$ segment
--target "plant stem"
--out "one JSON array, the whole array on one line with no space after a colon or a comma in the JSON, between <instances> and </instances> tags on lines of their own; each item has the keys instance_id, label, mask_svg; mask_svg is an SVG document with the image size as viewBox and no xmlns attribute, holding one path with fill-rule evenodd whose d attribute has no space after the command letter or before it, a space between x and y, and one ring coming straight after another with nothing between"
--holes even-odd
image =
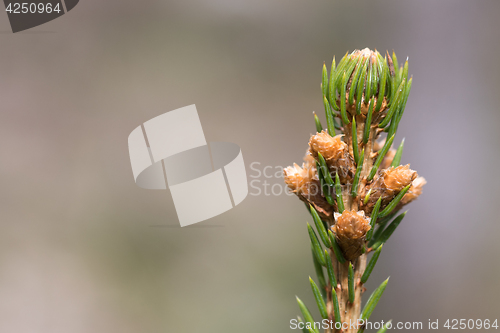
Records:
<instances>
[{"instance_id":1,"label":"plant stem","mask_svg":"<svg viewBox=\"0 0 500 333\"><path fill-rule=\"evenodd\" d=\"M330 250L330 255L337 279L339 288L336 289L342 320L347 329L326 329L324 333L357 333L358 330L355 325L351 326L351 323L355 324L360 317L361 311L362 295L364 291L364 286L360 282L362 276L366 268L367 260L367 253L363 254L353 262L354 274L355 295L353 303L349 303L348 276L349 264L348 260L343 264L338 262L334 253ZM373 161L372 154L375 141L378 135L378 130L376 126L371 126L369 134L369 138L366 144L359 141L361 145L358 149L364 149L365 151L358 192L359 196L366 184L366 179L373 165ZM342 188L345 209L350 210L358 210L357 200L353 200L350 194L350 189L345 186ZM329 314L329 319L334 323L333 304L331 286L329 286L327 293L327 310ZM356 115L357 132L359 138L363 136L365 120L365 115ZM345 126L346 133L344 137L351 153L353 149L352 144L352 134L349 126Z\"/></svg>"}]
</instances>

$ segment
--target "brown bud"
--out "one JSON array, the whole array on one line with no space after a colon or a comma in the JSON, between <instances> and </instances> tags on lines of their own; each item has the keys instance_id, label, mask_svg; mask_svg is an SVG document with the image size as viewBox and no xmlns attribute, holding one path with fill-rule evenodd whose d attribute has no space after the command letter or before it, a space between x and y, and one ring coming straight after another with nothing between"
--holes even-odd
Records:
<instances>
[{"instance_id":1,"label":"brown bud","mask_svg":"<svg viewBox=\"0 0 500 333\"><path fill-rule=\"evenodd\" d=\"M363 248L365 244L365 238L366 234L370 229L370 224L369 219L365 217L365 213L362 211L357 212L345 210L342 214L335 213L336 224L332 228L333 231L336 237L337 242L347 260L353 261L363 253Z\"/></svg>"},{"instance_id":2,"label":"brown bud","mask_svg":"<svg viewBox=\"0 0 500 333\"><path fill-rule=\"evenodd\" d=\"M312 156L318 161L318 151L323 156L333 178L335 178L335 173L338 172L340 180L344 184L352 179L355 172L355 165L354 160L350 153L347 144L340 139L342 135L338 135L332 138L326 131L322 131L321 133L311 136L309 143L309 150Z\"/></svg>"},{"instance_id":3,"label":"brown bud","mask_svg":"<svg viewBox=\"0 0 500 333\"><path fill-rule=\"evenodd\" d=\"M325 219L331 219L334 207L330 205L322 195L320 182L317 178L315 164L307 162L303 164L302 168L296 164L292 167L288 167L284 169L284 181L293 193L294 193L303 201L308 204L312 204L318 212L321 217Z\"/></svg>"},{"instance_id":4,"label":"brown bud","mask_svg":"<svg viewBox=\"0 0 500 333\"><path fill-rule=\"evenodd\" d=\"M405 187L411 183L417 176L416 171L410 169L409 164L404 166L392 167L384 171L384 182L387 189L395 193L399 192Z\"/></svg>"},{"instance_id":5,"label":"brown bud","mask_svg":"<svg viewBox=\"0 0 500 333\"><path fill-rule=\"evenodd\" d=\"M381 208L385 207L403 188L412 183L413 180L418 176L416 171L410 169L408 164L404 166L391 167L382 171L377 175L372 183L365 187L365 194L371 189L371 193L367 204L363 206L363 209L369 216L377 200L381 197L382 199Z\"/></svg>"},{"instance_id":6,"label":"brown bud","mask_svg":"<svg viewBox=\"0 0 500 333\"><path fill-rule=\"evenodd\" d=\"M309 150L307 150L303 159L304 160L303 167L304 169L308 169L310 174L311 174L311 178L318 179L316 167L316 161L312 155L310 154Z\"/></svg>"}]
</instances>

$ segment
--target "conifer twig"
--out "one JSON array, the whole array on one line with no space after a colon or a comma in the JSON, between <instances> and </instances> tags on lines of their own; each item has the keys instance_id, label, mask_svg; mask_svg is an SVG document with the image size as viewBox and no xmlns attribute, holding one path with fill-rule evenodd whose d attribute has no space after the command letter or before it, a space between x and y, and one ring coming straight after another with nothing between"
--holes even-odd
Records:
<instances>
[{"instance_id":1,"label":"conifer twig","mask_svg":"<svg viewBox=\"0 0 500 333\"><path fill-rule=\"evenodd\" d=\"M284 180L287 185L308 207L316 230L307 222L314 264L319 285L309 278L316 304L322 317L337 325L333 330L327 328L326 333L352 333L365 331L363 326L353 328L349 324L361 319L369 319L380 299L388 283L388 278L373 292L362 310L361 305L364 285L373 271L381 253L382 247L390 238L405 216L406 212L395 217L397 212L420 195L425 181L406 165L400 165L404 139L397 150L391 148L408 99L413 79L408 77L408 60L399 68L396 55L387 53L384 59L377 51L363 49L347 54L336 64L334 56L330 72L323 63L321 89L328 131L323 130L319 117L314 113L316 132L310 139L308 151L302 167L295 165L284 169ZM297 297L304 323L313 323L314 319L305 304ZM383 132L388 132L385 142L378 139ZM374 252L367 266L367 256L370 251ZM309 332L319 333L318 329L312 327ZM336 130L341 130L343 134L337 135ZM327 272L327 280L324 274L325 267ZM387 325L381 331L387 330Z\"/></svg>"}]
</instances>

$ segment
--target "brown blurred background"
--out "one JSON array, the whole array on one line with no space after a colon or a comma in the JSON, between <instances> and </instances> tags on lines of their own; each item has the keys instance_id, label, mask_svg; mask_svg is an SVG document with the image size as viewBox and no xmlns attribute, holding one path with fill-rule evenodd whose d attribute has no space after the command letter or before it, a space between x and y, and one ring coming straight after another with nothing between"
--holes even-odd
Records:
<instances>
[{"instance_id":1,"label":"brown blurred background","mask_svg":"<svg viewBox=\"0 0 500 333\"><path fill-rule=\"evenodd\" d=\"M370 291L390 274L390 282L372 320L419 321L454 319L500 319L499 204L499 96L500 86L499 1L414 1L262 0L170 1L86 0L61 18L25 32L12 34L5 14L0 15L0 178L0 333L190 332L289 332L289 321L299 313L294 296L299 295L311 309L315 308L307 277L314 274L305 224L309 217L300 201L291 196L251 195L235 209L193 227L179 228L169 191L142 190L134 184L127 149L127 135L141 123L167 111L196 103L208 141L233 141L241 146L250 178L258 173L249 167L254 161L273 168L301 161L310 133L314 132L313 109L323 116L320 83L322 63L361 47L395 50L401 62L409 55L414 84L396 141L406 138L403 160L429 180L423 193L385 248L368 286ZM258 182L282 185L282 179L261 177Z\"/></svg>"}]
</instances>

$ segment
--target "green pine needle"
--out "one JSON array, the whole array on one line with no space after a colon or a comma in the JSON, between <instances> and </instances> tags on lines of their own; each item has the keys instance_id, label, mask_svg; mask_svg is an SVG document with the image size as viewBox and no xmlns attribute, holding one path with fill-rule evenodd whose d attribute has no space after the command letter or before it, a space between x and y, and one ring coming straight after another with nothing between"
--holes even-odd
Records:
<instances>
[{"instance_id":1,"label":"green pine needle","mask_svg":"<svg viewBox=\"0 0 500 333\"><path fill-rule=\"evenodd\" d=\"M312 332L308 329L306 327L304 322L300 316L297 316L297 318L298 322L302 324L301 326L304 327L302 330L303 333L308 333Z\"/></svg>"},{"instance_id":2,"label":"green pine needle","mask_svg":"<svg viewBox=\"0 0 500 333\"><path fill-rule=\"evenodd\" d=\"M338 299L337 294L335 289L337 288L333 287L332 290L332 297L334 308L333 307L334 313L334 318L336 323L341 323L341 316Z\"/></svg>"},{"instance_id":3,"label":"green pine needle","mask_svg":"<svg viewBox=\"0 0 500 333\"><path fill-rule=\"evenodd\" d=\"M399 211L400 210L398 210L394 212L385 217L381 218L378 218L377 223L378 224L380 225L385 224L390 221L396 216Z\"/></svg>"},{"instance_id":4,"label":"green pine needle","mask_svg":"<svg viewBox=\"0 0 500 333\"><path fill-rule=\"evenodd\" d=\"M312 228L309 223L307 223L307 227L313 249L313 253L314 253L318 261L322 266L326 266L326 259L324 256L323 250L316 235L316 234Z\"/></svg>"},{"instance_id":5,"label":"green pine needle","mask_svg":"<svg viewBox=\"0 0 500 333\"><path fill-rule=\"evenodd\" d=\"M312 332L317 333L319 333L319 329L318 331L315 327L314 329L314 322L315 322L310 312L305 304L296 296L297 302L302 313L304 318L305 322L310 324L312 328Z\"/></svg>"},{"instance_id":6,"label":"green pine needle","mask_svg":"<svg viewBox=\"0 0 500 333\"><path fill-rule=\"evenodd\" d=\"M314 297L316 301L320 314L321 315L323 319L328 319L328 315L325 302L324 301L321 293L320 290L316 284L312 279L313 278L309 277L310 282Z\"/></svg>"},{"instance_id":7,"label":"green pine needle","mask_svg":"<svg viewBox=\"0 0 500 333\"><path fill-rule=\"evenodd\" d=\"M334 81L335 81L336 64L335 57L334 55L333 59L330 73L328 91L328 99L335 109L336 100L336 93Z\"/></svg>"},{"instance_id":8,"label":"green pine needle","mask_svg":"<svg viewBox=\"0 0 500 333\"><path fill-rule=\"evenodd\" d=\"M380 82L380 87L376 105L375 109L377 112L380 111L384 97L385 93L385 90L387 82L388 70L387 66L384 60L384 65L382 68L382 76Z\"/></svg>"},{"instance_id":9,"label":"green pine needle","mask_svg":"<svg viewBox=\"0 0 500 333\"><path fill-rule=\"evenodd\" d=\"M368 108L368 113L365 124L363 136L363 143L366 144L368 143L371 126L372 118L374 110L373 111L374 105L374 98L373 96L369 103Z\"/></svg>"},{"instance_id":10,"label":"green pine needle","mask_svg":"<svg viewBox=\"0 0 500 333\"><path fill-rule=\"evenodd\" d=\"M346 78L346 87L347 85L347 80L348 82L359 60L360 56L361 55L357 55L352 57L345 70Z\"/></svg>"},{"instance_id":11,"label":"green pine needle","mask_svg":"<svg viewBox=\"0 0 500 333\"><path fill-rule=\"evenodd\" d=\"M362 113L360 111L361 109L361 105L363 97L363 92L365 88L365 84L367 72L367 69L368 61L366 61L363 66L361 73L360 80L359 78L357 86L356 103L356 112L358 115ZM366 96L365 99L367 98Z\"/></svg>"},{"instance_id":12,"label":"green pine needle","mask_svg":"<svg viewBox=\"0 0 500 333\"><path fill-rule=\"evenodd\" d=\"M368 182L372 180L381 164L383 159L387 153L391 146L394 140L394 135L396 134L393 134L385 143L383 147L379 152L376 161L373 166L367 178Z\"/></svg>"},{"instance_id":13,"label":"green pine needle","mask_svg":"<svg viewBox=\"0 0 500 333\"><path fill-rule=\"evenodd\" d=\"M370 317L378 303L386 288L389 278L383 282L371 295L366 304L361 314L360 320L361 319L367 321Z\"/></svg>"},{"instance_id":14,"label":"green pine needle","mask_svg":"<svg viewBox=\"0 0 500 333\"><path fill-rule=\"evenodd\" d=\"M394 67L393 61L388 52L387 55L387 62L389 66L389 71L390 71L389 75L390 85L390 93L389 106L393 103L395 94L397 89L396 80L397 80L396 76L397 68Z\"/></svg>"},{"instance_id":15,"label":"green pine needle","mask_svg":"<svg viewBox=\"0 0 500 333\"><path fill-rule=\"evenodd\" d=\"M356 86L362 83L358 81L361 73L361 70L364 64L367 60L369 58L361 58L361 56L358 60L357 65L354 71L353 78L351 82L351 85L349 93L349 104L352 105L354 101L354 97L356 90Z\"/></svg>"},{"instance_id":16,"label":"green pine needle","mask_svg":"<svg viewBox=\"0 0 500 333\"><path fill-rule=\"evenodd\" d=\"M394 63L395 76L398 77L399 75L399 66L397 57L393 49L392 55L393 65Z\"/></svg>"},{"instance_id":17,"label":"green pine needle","mask_svg":"<svg viewBox=\"0 0 500 333\"><path fill-rule=\"evenodd\" d=\"M384 333L388 330L390 323L391 325L392 320L390 320L376 333Z\"/></svg>"},{"instance_id":18,"label":"green pine needle","mask_svg":"<svg viewBox=\"0 0 500 333\"><path fill-rule=\"evenodd\" d=\"M366 283L372 272L377 262L381 252L383 246L381 244L381 246L377 248L377 249L373 255L366 268L364 273L361 278L361 283Z\"/></svg>"},{"instance_id":19,"label":"green pine needle","mask_svg":"<svg viewBox=\"0 0 500 333\"><path fill-rule=\"evenodd\" d=\"M329 230L329 234L332 245L332 248L335 255L337 259L337 261L341 263L342 265L345 261L345 259L340 248L337 243L335 237L332 232L333 231Z\"/></svg>"},{"instance_id":20,"label":"green pine needle","mask_svg":"<svg viewBox=\"0 0 500 333\"><path fill-rule=\"evenodd\" d=\"M384 230L373 245L372 244L372 249L378 249L378 247L385 243L392 235L401 222L405 216L407 212L407 211L395 218L393 222L388 226Z\"/></svg>"},{"instance_id":21,"label":"green pine needle","mask_svg":"<svg viewBox=\"0 0 500 333\"><path fill-rule=\"evenodd\" d=\"M320 284L321 290L326 290L327 283L326 282L322 265L321 265L317 259L311 244L311 249L313 257L313 261L316 275L318 279L318 283Z\"/></svg>"},{"instance_id":22,"label":"green pine needle","mask_svg":"<svg viewBox=\"0 0 500 333\"><path fill-rule=\"evenodd\" d=\"M316 228L321 239L323 243L327 248L331 248L331 243L323 222L317 212L315 208L311 205L310 204L310 209Z\"/></svg>"},{"instance_id":23,"label":"green pine needle","mask_svg":"<svg viewBox=\"0 0 500 333\"><path fill-rule=\"evenodd\" d=\"M380 197L377 201L372 212L370 222L371 229L367 232L366 237L366 241L370 241L372 237L376 223L376 222L378 218L378 213L381 205L382 197Z\"/></svg>"},{"instance_id":24,"label":"green pine needle","mask_svg":"<svg viewBox=\"0 0 500 333\"><path fill-rule=\"evenodd\" d=\"M379 125L379 128L382 128L388 125L396 111L399 108L400 104L400 100L402 99L402 95L405 87L405 80L403 80L399 86L399 87L393 100L392 102L391 100L391 105L388 112L383 120Z\"/></svg>"},{"instance_id":25,"label":"green pine needle","mask_svg":"<svg viewBox=\"0 0 500 333\"><path fill-rule=\"evenodd\" d=\"M354 280L354 272L353 267L351 262L349 263L348 276L348 285L349 301L352 305L354 302L355 295Z\"/></svg>"},{"instance_id":26,"label":"green pine needle","mask_svg":"<svg viewBox=\"0 0 500 333\"><path fill-rule=\"evenodd\" d=\"M363 201L363 202L365 206L368 202L372 191L371 187L368 192L365 196L365 197Z\"/></svg>"},{"instance_id":27,"label":"green pine needle","mask_svg":"<svg viewBox=\"0 0 500 333\"><path fill-rule=\"evenodd\" d=\"M315 112L313 112L315 120L316 128L317 132L319 133L321 132L323 128L322 129L322 125L318 117Z\"/></svg>"},{"instance_id":28,"label":"green pine needle","mask_svg":"<svg viewBox=\"0 0 500 333\"><path fill-rule=\"evenodd\" d=\"M345 71L342 78L341 88L340 99L340 103L341 117L344 124L348 124L350 121L348 117L347 118L346 105L346 89L348 78L348 77Z\"/></svg>"},{"instance_id":29,"label":"green pine needle","mask_svg":"<svg viewBox=\"0 0 500 333\"><path fill-rule=\"evenodd\" d=\"M346 53L342 59L340 61L336 69L335 74L334 84L336 88L337 89L338 89L340 82L342 78L342 73L343 73L350 62L351 61L351 57L347 54L349 53L347 51Z\"/></svg>"},{"instance_id":30,"label":"green pine needle","mask_svg":"<svg viewBox=\"0 0 500 333\"><path fill-rule=\"evenodd\" d=\"M323 175L323 173L319 163L317 162L316 161L316 165L319 181L320 179L320 186L321 184L323 194L325 198L330 205L334 205L334 201L330 193L330 186L327 185Z\"/></svg>"},{"instance_id":31,"label":"green pine needle","mask_svg":"<svg viewBox=\"0 0 500 333\"><path fill-rule=\"evenodd\" d=\"M342 191L338 174L338 172L337 171L335 178L335 187L336 199L339 213L342 214L344 210L344 205L343 200Z\"/></svg>"},{"instance_id":32,"label":"green pine needle","mask_svg":"<svg viewBox=\"0 0 500 333\"><path fill-rule=\"evenodd\" d=\"M403 149L404 147L405 138L404 137L396 152L392 162L390 166L395 167L399 166L401 161Z\"/></svg>"},{"instance_id":33,"label":"green pine needle","mask_svg":"<svg viewBox=\"0 0 500 333\"><path fill-rule=\"evenodd\" d=\"M327 96L328 94L328 72L325 63L323 63L322 74L322 83L321 85L323 96Z\"/></svg>"},{"instance_id":34,"label":"green pine needle","mask_svg":"<svg viewBox=\"0 0 500 333\"><path fill-rule=\"evenodd\" d=\"M331 177L328 167L324 158L321 153L318 152L318 157L322 172L324 178L328 185L333 186L334 184L334 183Z\"/></svg>"},{"instance_id":35,"label":"green pine needle","mask_svg":"<svg viewBox=\"0 0 500 333\"><path fill-rule=\"evenodd\" d=\"M363 149L360 156L358 158L357 167L354 179L353 180L352 186L351 189L351 195L354 199L357 196L358 186L362 169L363 165L364 155L364 147Z\"/></svg>"},{"instance_id":36,"label":"green pine needle","mask_svg":"<svg viewBox=\"0 0 500 333\"><path fill-rule=\"evenodd\" d=\"M383 219L377 223L377 227L378 226L371 239L369 243L368 242L368 247L372 248L373 250L373 245L380 237L385 228L392 219L393 216L392 215L390 219L383 218Z\"/></svg>"},{"instance_id":37,"label":"green pine needle","mask_svg":"<svg viewBox=\"0 0 500 333\"><path fill-rule=\"evenodd\" d=\"M373 67L371 63L369 65L369 70L368 72L366 85L365 90L365 99L367 100L371 98L372 91L373 71Z\"/></svg>"},{"instance_id":38,"label":"green pine needle","mask_svg":"<svg viewBox=\"0 0 500 333\"><path fill-rule=\"evenodd\" d=\"M405 86L405 90L402 103L400 109L400 110L397 115L396 122L396 130L402 117L404 112L409 95L411 90L412 84L412 79L411 77Z\"/></svg>"},{"instance_id":39,"label":"green pine needle","mask_svg":"<svg viewBox=\"0 0 500 333\"><path fill-rule=\"evenodd\" d=\"M399 192L396 196L378 215L379 218L384 217L390 214L398 204L406 193L407 193L412 184L409 184Z\"/></svg>"},{"instance_id":40,"label":"green pine needle","mask_svg":"<svg viewBox=\"0 0 500 333\"><path fill-rule=\"evenodd\" d=\"M372 63L372 71L371 90L371 95L368 96L368 98L371 98L371 96L375 96L375 95L377 92L377 87L379 79L378 78L377 71L377 67L375 63Z\"/></svg>"},{"instance_id":41,"label":"green pine needle","mask_svg":"<svg viewBox=\"0 0 500 333\"><path fill-rule=\"evenodd\" d=\"M325 109L325 114L327 122L327 127L329 135L333 137L334 136L336 135L335 128L335 123L334 119L333 112L331 109L330 104L326 97L327 96L323 96L324 107Z\"/></svg>"},{"instance_id":42,"label":"green pine needle","mask_svg":"<svg viewBox=\"0 0 500 333\"><path fill-rule=\"evenodd\" d=\"M334 270L332 261L329 254L327 250L325 250L325 256L327 260L327 271L329 279L330 284L332 287L336 287L337 286L337 282Z\"/></svg>"},{"instance_id":43,"label":"green pine needle","mask_svg":"<svg viewBox=\"0 0 500 333\"><path fill-rule=\"evenodd\" d=\"M357 163L359 160L359 151L357 135L357 130L355 116L353 116L352 125L352 142L354 159Z\"/></svg>"},{"instance_id":44,"label":"green pine needle","mask_svg":"<svg viewBox=\"0 0 500 333\"><path fill-rule=\"evenodd\" d=\"M404 65L402 73L402 79L406 79L407 81L408 77L408 59L407 59Z\"/></svg>"}]
</instances>

